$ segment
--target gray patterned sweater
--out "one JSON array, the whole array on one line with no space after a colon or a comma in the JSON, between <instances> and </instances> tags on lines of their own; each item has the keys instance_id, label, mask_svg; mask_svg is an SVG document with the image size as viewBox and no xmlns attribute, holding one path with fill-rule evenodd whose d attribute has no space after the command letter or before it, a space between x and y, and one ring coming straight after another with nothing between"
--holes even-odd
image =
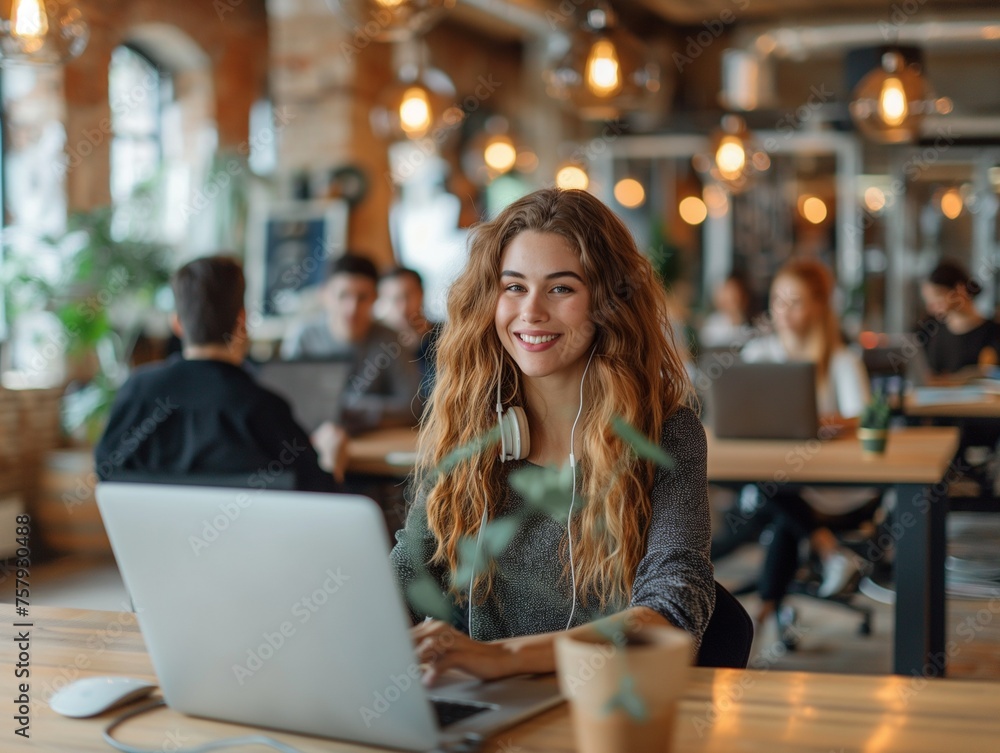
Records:
<instances>
[{"instance_id":1,"label":"gray patterned sweater","mask_svg":"<svg viewBox=\"0 0 1000 753\"><path fill-rule=\"evenodd\" d=\"M705 433L693 410L681 407L664 423L660 446L675 460L673 469L656 471L652 493L652 513L647 535L646 552L638 567L629 603L599 612L596 596L588 600L589 610L578 604L572 625L582 624L631 606L645 606L657 612L671 623L691 633L697 647L714 608L714 570L709 556L711 535L707 490ZM504 550L497 555L494 590L487 602L473 606L472 638L487 641L565 629L572 607L571 587L559 554L566 527L548 516L531 511ZM423 498L418 495L409 512L405 528L396 534L397 542L390 555L403 594L421 573L420 563L428 562L435 548L433 535L428 529ZM525 514L526 501L509 485L501 514ZM447 593L448 573L442 567L426 566L443 593ZM525 460L504 464L508 474L527 465ZM411 617L418 622L425 614L410 602ZM468 615L455 620L456 626L468 630Z\"/></svg>"}]
</instances>

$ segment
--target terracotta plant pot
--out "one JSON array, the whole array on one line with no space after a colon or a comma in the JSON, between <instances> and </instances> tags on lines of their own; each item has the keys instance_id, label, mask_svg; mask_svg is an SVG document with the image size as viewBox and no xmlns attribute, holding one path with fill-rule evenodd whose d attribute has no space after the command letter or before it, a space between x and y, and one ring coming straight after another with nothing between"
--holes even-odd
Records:
<instances>
[{"instance_id":1,"label":"terracotta plant pot","mask_svg":"<svg viewBox=\"0 0 1000 753\"><path fill-rule=\"evenodd\" d=\"M858 428L858 437L861 442L863 455L869 458L873 458L881 455L885 453L888 434L888 429Z\"/></svg>"},{"instance_id":2,"label":"terracotta plant pot","mask_svg":"<svg viewBox=\"0 0 1000 753\"><path fill-rule=\"evenodd\" d=\"M587 634L560 637L555 644L560 689L570 702L577 751L581 753L668 753L672 747L677 702L683 695L693 654L690 634L676 628L648 626L632 632L620 633L613 638L594 631Z\"/></svg>"}]
</instances>

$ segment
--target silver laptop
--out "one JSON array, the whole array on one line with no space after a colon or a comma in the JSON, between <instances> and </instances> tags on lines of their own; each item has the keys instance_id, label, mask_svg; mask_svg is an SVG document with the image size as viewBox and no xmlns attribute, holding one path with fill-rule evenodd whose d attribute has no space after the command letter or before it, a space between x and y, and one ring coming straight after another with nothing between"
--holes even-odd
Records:
<instances>
[{"instance_id":1,"label":"silver laptop","mask_svg":"<svg viewBox=\"0 0 1000 753\"><path fill-rule=\"evenodd\" d=\"M113 483L97 485L97 502L167 705L186 714L406 750L428 750L477 741L561 702L554 679L519 677L491 683L452 677L438 687L424 688L409 632L410 621L389 562L382 511L372 500L361 496Z\"/></svg>"},{"instance_id":2,"label":"silver laptop","mask_svg":"<svg viewBox=\"0 0 1000 753\"><path fill-rule=\"evenodd\" d=\"M751 363L735 362L715 372L706 371L711 377L709 400L710 423L717 438L798 440L816 438L819 430L815 380L815 365L811 363Z\"/></svg>"},{"instance_id":3,"label":"silver laptop","mask_svg":"<svg viewBox=\"0 0 1000 753\"><path fill-rule=\"evenodd\" d=\"M309 434L325 421L338 419L341 409L341 399L354 368L353 358L327 360L272 361L261 364L257 369L256 378L261 385L276 393L289 402L294 418Z\"/></svg>"}]
</instances>

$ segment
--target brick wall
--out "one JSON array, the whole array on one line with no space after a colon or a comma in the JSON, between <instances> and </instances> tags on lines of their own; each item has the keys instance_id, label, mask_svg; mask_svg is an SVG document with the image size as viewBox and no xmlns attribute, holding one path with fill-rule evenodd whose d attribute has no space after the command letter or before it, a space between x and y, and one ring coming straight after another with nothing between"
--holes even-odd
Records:
<instances>
[{"instance_id":1,"label":"brick wall","mask_svg":"<svg viewBox=\"0 0 1000 753\"><path fill-rule=\"evenodd\" d=\"M77 0L90 25L90 40L84 53L65 67L66 128L68 144L72 147L83 142L92 144L92 151L78 169L71 170L66 178L69 204L72 209L85 209L110 204L109 174L110 156L106 124L111 114L108 98L108 72L112 51L125 40L138 25L167 24L184 33L209 57L215 98L214 117L217 124L220 149L235 149L248 138L249 111L253 102L265 94L268 70L268 17L262 0Z\"/></svg>"},{"instance_id":2,"label":"brick wall","mask_svg":"<svg viewBox=\"0 0 1000 753\"><path fill-rule=\"evenodd\" d=\"M59 424L59 403L62 389L42 389L10 390L0 387L0 497L21 496L26 506L30 507L37 495L44 455L61 444L61 434Z\"/></svg>"}]
</instances>

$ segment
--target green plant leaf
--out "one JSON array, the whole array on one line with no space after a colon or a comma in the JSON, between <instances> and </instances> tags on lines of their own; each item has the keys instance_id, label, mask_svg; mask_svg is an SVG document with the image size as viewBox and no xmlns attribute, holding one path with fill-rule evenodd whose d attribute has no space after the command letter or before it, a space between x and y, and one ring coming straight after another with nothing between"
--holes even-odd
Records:
<instances>
[{"instance_id":1,"label":"green plant leaf","mask_svg":"<svg viewBox=\"0 0 1000 753\"><path fill-rule=\"evenodd\" d=\"M488 554L495 557L499 555L507 546L519 528L521 521L515 518L509 517L489 522L483 534L483 547Z\"/></svg>"},{"instance_id":2,"label":"green plant leaf","mask_svg":"<svg viewBox=\"0 0 1000 753\"><path fill-rule=\"evenodd\" d=\"M452 576L452 584L463 590L467 589L473 577L473 572L481 573L486 571L486 560L482 552L477 553L477 536L467 536L460 539L457 546L457 561L455 570Z\"/></svg>"},{"instance_id":3,"label":"green plant leaf","mask_svg":"<svg viewBox=\"0 0 1000 753\"><path fill-rule=\"evenodd\" d=\"M408 600L415 611L443 621L450 621L452 611L451 604L431 577L425 574L412 582L408 588L407 593Z\"/></svg>"},{"instance_id":4,"label":"green plant leaf","mask_svg":"<svg viewBox=\"0 0 1000 753\"><path fill-rule=\"evenodd\" d=\"M634 677L627 675L622 678L618 691L608 702L604 708L605 714L610 714L620 708L637 721L644 722L648 719L648 710L646 704L636 691Z\"/></svg>"},{"instance_id":5,"label":"green plant leaf","mask_svg":"<svg viewBox=\"0 0 1000 753\"><path fill-rule=\"evenodd\" d=\"M438 464L433 470L431 474L432 479L438 475L450 472L462 462L472 458L484 451L497 442L499 435L499 427L495 427L485 434L474 438L450 451Z\"/></svg>"},{"instance_id":6,"label":"green plant leaf","mask_svg":"<svg viewBox=\"0 0 1000 753\"><path fill-rule=\"evenodd\" d=\"M543 468L528 466L511 473L509 477L509 483L529 504L555 520L564 523L567 519L572 496L572 470L567 464L561 472L551 468Z\"/></svg>"},{"instance_id":7,"label":"green plant leaf","mask_svg":"<svg viewBox=\"0 0 1000 753\"><path fill-rule=\"evenodd\" d=\"M628 443L635 453L640 457L654 462L668 470L673 468L674 464L673 459L658 445L651 442L634 427L619 415L612 419L612 428L624 441Z\"/></svg>"}]
</instances>

